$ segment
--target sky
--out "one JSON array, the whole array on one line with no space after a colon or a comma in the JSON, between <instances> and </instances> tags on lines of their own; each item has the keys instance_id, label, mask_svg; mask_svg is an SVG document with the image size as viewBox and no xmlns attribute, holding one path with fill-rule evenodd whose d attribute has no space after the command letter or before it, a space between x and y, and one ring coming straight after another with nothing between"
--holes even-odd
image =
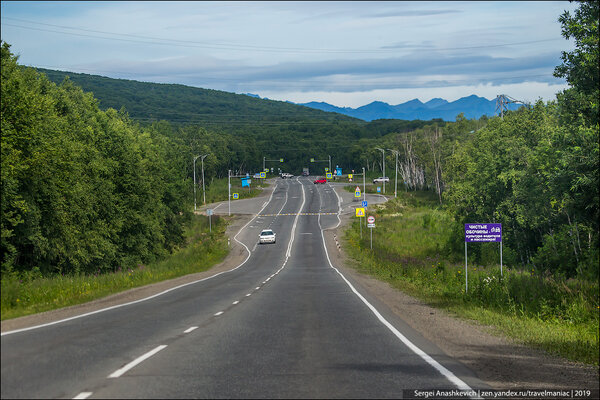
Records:
<instances>
[{"instance_id":1,"label":"sky","mask_svg":"<svg viewBox=\"0 0 600 400\"><path fill-rule=\"evenodd\" d=\"M501 93L526 102L554 99L557 92L567 88L566 80L553 77L554 67L561 64L561 52L574 49L573 43L563 38L558 18L566 10L573 12L578 5L567 1L463 2L404 1L264 2L154 1L58 2L1 1L1 38L10 45L22 65L157 83L173 83L237 93L253 93L265 98L299 103L321 101L343 107L358 107L376 100L396 105L416 98L425 102L437 97L451 101L474 94L491 100Z\"/></svg>"}]
</instances>

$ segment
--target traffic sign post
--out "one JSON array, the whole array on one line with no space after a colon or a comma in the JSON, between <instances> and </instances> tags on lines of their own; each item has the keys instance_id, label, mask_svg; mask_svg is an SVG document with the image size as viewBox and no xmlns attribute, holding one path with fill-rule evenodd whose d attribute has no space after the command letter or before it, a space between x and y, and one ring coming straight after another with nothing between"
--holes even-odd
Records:
<instances>
[{"instance_id":1,"label":"traffic sign post","mask_svg":"<svg viewBox=\"0 0 600 400\"><path fill-rule=\"evenodd\" d=\"M234 200L239 198L239 194L237 193L233 193L232 196L233 194L233 198Z\"/></svg>"},{"instance_id":2,"label":"traffic sign post","mask_svg":"<svg viewBox=\"0 0 600 400\"><path fill-rule=\"evenodd\" d=\"M355 199L355 201L359 201L357 200L360 199L361 195L362 195L361 190L359 186L358 185L355 189L354 195Z\"/></svg>"},{"instance_id":3,"label":"traffic sign post","mask_svg":"<svg viewBox=\"0 0 600 400\"><path fill-rule=\"evenodd\" d=\"M209 219L209 232L213 232L212 231L211 217L213 214L213 209L207 209L207 215Z\"/></svg>"},{"instance_id":4,"label":"traffic sign post","mask_svg":"<svg viewBox=\"0 0 600 400\"><path fill-rule=\"evenodd\" d=\"M368 225L367 225L370 230L370 234L371 244L370 248L372 249L373 235L373 229L375 226L375 217L373 216L369 216L367 219Z\"/></svg>"},{"instance_id":5,"label":"traffic sign post","mask_svg":"<svg viewBox=\"0 0 600 400\"><path fill-rule=\"evenodd\" d=\"M356 217L359 217L359 220L360 234L362 240L362 222L360 219L361 217L365 217L365 209L363 208L356 208Z\"/></svg>"},{"instance_id":6,"label":"traffic sign post","mask_svg":"<svg viewBox=\"0 0 600 400\"><path fill-rule=\"evenodd\" d=\"M503 273L502 268L502 223L468 223L464 224L465 230L465 294L468 290L468 265L467 242L500 242L500 257L501 277Z\"/></svg>"}]
</instances>

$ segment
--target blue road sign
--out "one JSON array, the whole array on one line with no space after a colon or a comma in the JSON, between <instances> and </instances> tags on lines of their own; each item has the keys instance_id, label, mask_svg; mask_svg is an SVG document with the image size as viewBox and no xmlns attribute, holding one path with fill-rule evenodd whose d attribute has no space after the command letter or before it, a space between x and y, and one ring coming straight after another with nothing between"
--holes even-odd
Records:
<instances>
[{"instance_id":1,"label":"blue road sign","mask_svg":"<svg viewBox=\"0 0 600 400\"><path fill-rule=\"evenodd\" d=\"M363 201L362 202L362 207L367 207L367 201L365 200Z\"/></svg>"}]
</instances>

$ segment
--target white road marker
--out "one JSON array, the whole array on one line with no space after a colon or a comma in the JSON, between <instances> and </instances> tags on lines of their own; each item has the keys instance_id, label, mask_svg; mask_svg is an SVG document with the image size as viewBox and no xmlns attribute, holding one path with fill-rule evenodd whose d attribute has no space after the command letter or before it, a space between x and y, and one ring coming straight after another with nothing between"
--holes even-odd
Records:
<instances>
[{"instance_id":1,"label":"white road marker","mask_svg":"<svg viewBox=\"0 0 600 400\"><path fill-rule=\"evenodd\" d=\"M231 304L236 305L240 302L239 301L235 301Z\"/></svg>"},{"instance_id":2,"label":"white road marker","mask_svg":"<svg viewBox=\"0 0 600 400\"><path fill-rule=\"evenodd\" d=\"M214 316L219 316L223 314L225 312L221 311L216 313L215 312Z\"/></svg>"},{"instance_id":3,"label":"white road marker","mask_svg":"<svg viewBox=\"0 0 600 400\"><path fill-rule=\"evenodd\" d=\"M260 288L261 287L256 287L255 290L259 290Z\"/></svg>"},{"instance_id":4,"label":"white road marker","mask_svg":"<svg viewBox=\"0 0 600 400\"><path fill-rule=\"evenodd\" d=\"M400 332L378 312L378 310L363 297L339 270L333 266L329 256L324 236L324 230L321 225L320 216L319 217L318 222L321 232L323 247L330 267L336 271L350 288L353 293L368 307L381 323L385 326L401 341L411 350L439 372L442 375L451 382L459 389L466 391L474 391L471 387L451 372L414 344ZM475 399L480 399L482 398L476 395Z\"/></svg>"},{"instance_id":5,"label":"white road marker","mask_svg":"<svg viewBox=\"0 0 600 400\"><path fill-rule=\"evenodd\" d=\"M260 211L242 227L234 237L234 240L241 244L248 252L246 259L239 265L231 270L223 271L214 275L198 280L180 285L142 299L116 305L82 314L47 323L0 333L0 336L8 335L41 328L81 318L103 312L149 300L186 286L196 284L236 270L242 267L248 260L252 253L245 244L238 240L237 237L264 209L271 200L277 186L277 184L269 198L263 205ZM224 203L220 203L212 209L214 210Z\"/></svg>"},{"instance_id":6,"label":"white road marker","mask_svg":"<svg viewBox=\"0 0 600 400\"><path fill-rule=\"evenodd\" d=\"M246 298L247 297L251 296L251 293L247 293L249 294L246 294Z\"/></svg>"},{"instance_id":7,"label":"white road marker","mask_svg":"<svg viewBox=\"0 0 600 400\"><path fill-rule=\"evenodd\" d=\"M197 326L193 326L184 331L184 333L189 333L193 331L198 328Z\"/></svg>"},{"instance_id":8,"label":"white road marker","mask_svg":"<svg viewBox=\"0 0 600 400\"><path fill-rule=\"evenodd\" d=\"M94 393L92 392L81 392L76 396L72 399L85 399L92 395Z\"/></svg>"},{"instance_id":9,"label":"white road marker","mask_svg":"<svg viewBox=\"0 0 600 400\"><path fill-rule=\"evenodd\" d=\"M161 345L148 352L127 364L123 367L117 370L108 376L108 378L117 378L121 376L126 372L145 360L149 358L157 353L167 347L167 345Z\"/></svg>"}]
</instances>

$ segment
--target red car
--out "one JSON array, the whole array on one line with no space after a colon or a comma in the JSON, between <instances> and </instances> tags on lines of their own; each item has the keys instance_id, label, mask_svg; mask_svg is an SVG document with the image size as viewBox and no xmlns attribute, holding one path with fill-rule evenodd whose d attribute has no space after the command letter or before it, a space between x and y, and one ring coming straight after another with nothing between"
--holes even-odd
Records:
<instances>
[{"instance_id":1,"label":"red car","mask_svg":"<svg viewBox=\"0 0 600 400\"><path fill-rule=\"evenodd\" d=\"M318 179L314 181L314 184L323 184L327 183L327 180L322 178L323 179Z\"/></svg>"}]
</instances>

